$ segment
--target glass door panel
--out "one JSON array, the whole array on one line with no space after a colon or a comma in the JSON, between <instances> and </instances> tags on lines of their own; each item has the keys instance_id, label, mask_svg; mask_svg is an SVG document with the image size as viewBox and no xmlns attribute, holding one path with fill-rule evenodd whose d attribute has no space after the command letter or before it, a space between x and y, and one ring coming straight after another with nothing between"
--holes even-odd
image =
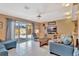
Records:
<instances>
[{"instance_id":1,"label":"glass door panel","mask_svg":"<svg viewBox=\"0 0 79 59\"><path fill-rule=\"evenodd\" d=\"M27 38L31 39L32 37L32 26L33 25L29 24L27 26Z\"/></svg>"},{"instance_id":2,"label":"glass door panel","mask_svg":"<svg viewBox=\"0 0 79 59\"><path fill-rule=\"evenodd\" d=\"M26 24L20 24L20 38L24 38L22 39L26 38Z\"/></svg>"},{"instance_id":3,"label":"glass door panel","mask_svg":"<svg viewBox=\"0 0 79 59\"><path fill-rule=\"evenodd\" d=\"M15 22L15 39L19 39L20 32L19 23L20 22Z\"/></svg>"},{"instance_id":4,"label":"glass door panel","mask_svg":"<svg viewBox=\"0 0 79 59\"><path fill-rule=\"evenodd\" d=\"M16 21L15 28L15 39L26 39L31 38L32 30L32 24L22 22L18 21Z\"/></svg>"}]
</instances>

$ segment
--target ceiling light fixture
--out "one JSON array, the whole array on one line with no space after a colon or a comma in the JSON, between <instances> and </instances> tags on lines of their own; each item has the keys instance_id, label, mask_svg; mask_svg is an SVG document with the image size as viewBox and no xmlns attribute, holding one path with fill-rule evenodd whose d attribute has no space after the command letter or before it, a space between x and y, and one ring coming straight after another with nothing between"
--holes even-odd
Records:
<instances>
[{"instance_id":1,"label":"ceiling light fixture","mask_svg":"<svg viewBox=\"0 0 79 59\"><path fill-rule=\"evenodd\" d=\"M64 5L63 3L63 6L68 7L71 5L69 3L65 3Z\"/></svg>"}]
</instances>

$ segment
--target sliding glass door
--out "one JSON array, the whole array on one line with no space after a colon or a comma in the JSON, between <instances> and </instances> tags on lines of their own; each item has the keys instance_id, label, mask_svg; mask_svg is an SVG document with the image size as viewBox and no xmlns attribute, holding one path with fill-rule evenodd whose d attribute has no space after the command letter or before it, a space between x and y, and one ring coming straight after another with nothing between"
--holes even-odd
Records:
<instances>
[{"instance_id":1,"label":"sliding glass door","mask_svg":"<svg viewBox=\"0 0 79 59\"><path fill-rule=\"evenodd\" d=\"M26 28L27 30L26 24L22 22L16 21L15 28L15 39L26 39Z\"/></svg>"},{"instance_id":2,"label":"sliding glass door","mask_svg":"<svg viewBox=\"0 0 79 59\"><path fill-rule=\"evenodd\" d=\"M28 40L29 37L31 37L32 31L32 25L28 23L17 21L16 20L15 29L15 39L24 39Z\"/></svg>"}]
</instances>

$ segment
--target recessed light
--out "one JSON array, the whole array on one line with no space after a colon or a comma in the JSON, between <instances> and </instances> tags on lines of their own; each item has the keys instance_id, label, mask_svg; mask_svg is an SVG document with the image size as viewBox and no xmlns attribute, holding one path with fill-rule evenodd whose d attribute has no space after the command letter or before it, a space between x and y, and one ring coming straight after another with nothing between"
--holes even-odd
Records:
<instances>
[{"instance_id":1,"label":"recessed light","mask_svg":"<svg viewBox=\"0 0 79 59\"><path fill-rule=\"evenodd\" d=\"M69 3L65 3L64 5L63 3L63 6L68 7L71 5Z\"/></svg>"}]
</instances>

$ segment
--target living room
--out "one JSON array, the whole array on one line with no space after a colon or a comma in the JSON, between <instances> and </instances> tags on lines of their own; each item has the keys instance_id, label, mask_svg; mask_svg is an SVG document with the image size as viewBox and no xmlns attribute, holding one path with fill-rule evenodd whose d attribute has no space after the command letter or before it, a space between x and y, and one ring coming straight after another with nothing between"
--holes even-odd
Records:
<instances>
[{"instance_id":1,"label":"living room","mask_svg":"<svg viewBox=\"0 0 79 59\"><path fill-rule=\"evenodd\" d=\"M11 4L7 4L3 3L5 4L0 4L0 29L1 27L0 32L0 45L2 45L2 47L0 49L3 47L5 47L1 50L0 55L3 56L29 56L27 55L34 56L43 56L41 55L46 56L46 55L49 56L55 56L59 55L64 56L70 56L79 55L78 50L77 47L78 49L78 27L79 23L78 18L79 20L78 15L79 17L78 12L78 4L76 3L77 4L73 3L75 4L70 4L64 3L66 4L59 3L61 4L57 3L50 3L42 4L44 3L36 4L32 4L34 3L28 4L30 3L22 4L17 4L19 3ZM75 51L74 48L78 51L76 52L73 51ZM16 23L13 25L11 24ZM55 5L56 7L56 8L54 7ZM25 9L22 9L23 8ZM27 16L24 16L25 15ZM67 51L69 52L66 52Z\"/></svg>"}]
</instances>

